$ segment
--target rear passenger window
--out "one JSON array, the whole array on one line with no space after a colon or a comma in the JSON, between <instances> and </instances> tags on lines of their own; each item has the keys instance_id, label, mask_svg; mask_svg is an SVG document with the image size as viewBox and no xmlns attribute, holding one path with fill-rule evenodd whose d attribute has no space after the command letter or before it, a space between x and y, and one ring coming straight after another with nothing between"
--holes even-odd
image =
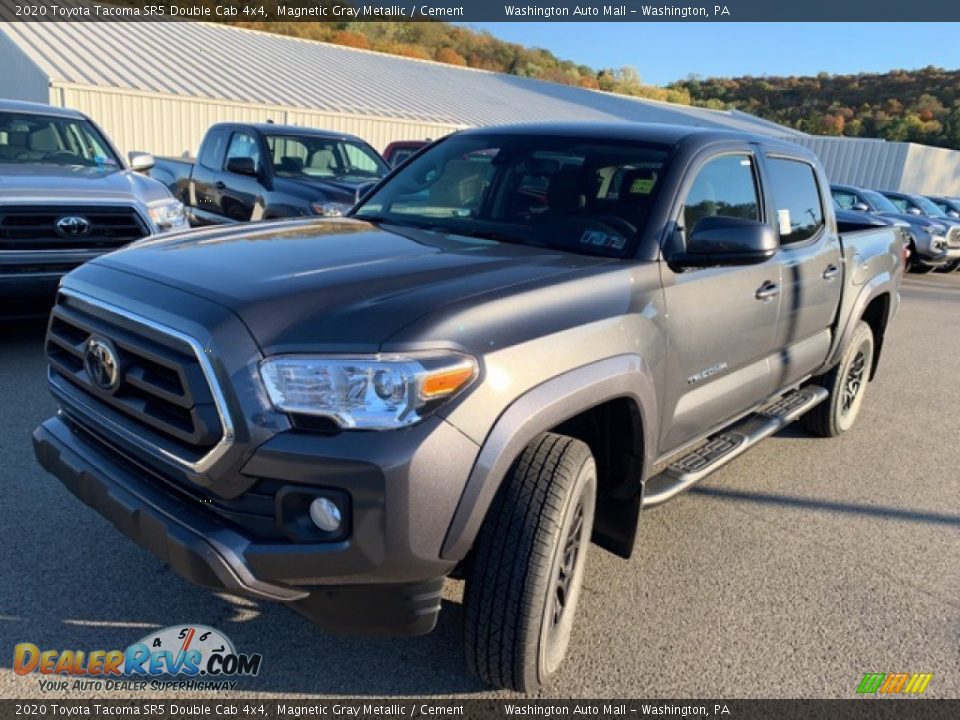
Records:
<instances>
[{"instance_id":1,"label":"rear passenger window","mask_svg":"<svg viewBox=\"0 0 960 720\"><path fill-rule=\"evenodd\" d=\"M770 183L776 211L774 226L778 227L781 246L805 241L815 236L824 225L823 213L819 188L813 167L805 162L771 157L767 162Z\"/></svg>"},{"instance_id":2,"label":"rear passenger window","mask_svg":"<svg viewBox=\"0 0 960 720\"><path fill-rule=\"evenodd\" d=\"M752 158L744 154L720 156L709 161L701 168L689 191L684 205L682 222L686 238L690 237L697 223L705 217L717 216L760 220L759 205Z\"/></svg>"},{"instance_id":3,"label":"rear passenger window","mask_svg":"<svg viewBox=\"0 0 960 720\"><path fill-rule=\"evenodd\" d=\"M225 131L221 130L214 130L209 132L201 150L201 154L198 160L201 165L212 170L220 170L226 135Z\"/></svg>"},{"instance_id":4,"label":"rear passenger window","mask_svg":"<svg viewBox=\"0 0 960 720\"><path fill-rule=\"evenodd\" d=\"M833 197L841 209L848 210L855 204L861 201L859 199L855 194L845 191L835 190L831 192Z\"/></svg>"}]
</instances>

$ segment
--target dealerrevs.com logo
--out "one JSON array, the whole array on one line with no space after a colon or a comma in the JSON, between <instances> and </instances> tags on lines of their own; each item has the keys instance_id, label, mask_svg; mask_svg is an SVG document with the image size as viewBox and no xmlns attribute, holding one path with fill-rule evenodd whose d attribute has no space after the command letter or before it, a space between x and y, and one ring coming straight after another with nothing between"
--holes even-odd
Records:
<instances>
[{"instance_id":1,"label":"dealerrevs.com logo","mask_svg":"<svg viewBox=\"0 0 960 720\"><path fill-rule=\"evenodd\" d=\"M212 628L200 625L170 626L150 634L122 650L43 649L32 643L20 643L15 646L13 669L19 675L40 674L40 689L46 691L195 689L216 690L234 690L238 683L237 678L257 676L262 664L262 655L238 653L233 644L224 634Z\"/></svg>"}]
</instances>

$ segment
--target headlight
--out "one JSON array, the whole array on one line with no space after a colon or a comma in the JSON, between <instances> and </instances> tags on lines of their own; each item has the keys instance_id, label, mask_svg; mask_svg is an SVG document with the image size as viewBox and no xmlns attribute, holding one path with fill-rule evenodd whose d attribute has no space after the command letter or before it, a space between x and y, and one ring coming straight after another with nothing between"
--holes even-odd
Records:
<instances>
[{"instance_id":1,"label":"headlight","mask_svg":"<svg viewBox=\"0 0 960 720\"><path fill-rule=\"evenodd\" d=\"M344 216L352 207L353 205L339 202L318 201L311 203L311 208L314 213L318 215L330 217L337 217Z\"/></svg>"},{"instance_id":2,"label":"headlight","mask_svg":"<svg viewBox=\"0 0 960 720\"><path fill-rule=\"evenodd\" d=\"M305 356L291 355L269 358L261 364L260 374L272 404L285 413L328 417L345 429L389 430L417 423L436 407L459 393L476 378L478 370L476 359L457 353L418 353L406 355L339 356Z\"/></svg>"},{"instance_id":3,"label":"headlight","mask_svg":"<svg viewBox=\"0 0 960 720\"><path fill-rule=\"evenodd\" d=\"M179 200L171 199L153 205L148 208L149 216L157 228L162 231L166 231L186 226L187 222L183 205Z\"/></svg>"}]
</instances>

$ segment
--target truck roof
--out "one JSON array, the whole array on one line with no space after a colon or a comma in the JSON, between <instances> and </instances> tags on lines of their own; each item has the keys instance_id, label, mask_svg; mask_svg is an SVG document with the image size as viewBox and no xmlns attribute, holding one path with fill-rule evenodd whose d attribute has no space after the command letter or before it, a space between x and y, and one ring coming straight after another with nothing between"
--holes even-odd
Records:
<instances>
[{"instance_id":1,"label":"truck roof","mask_svg":"<svg viewBox=\"0 0 960 720\"><path fill-rule=\"evenodd\" d=\"M2 99L0 99L0 112L13 112L37 114L77 119L87 119L84 114L76 110L39 103Z\"/></svg>"},{"instance_id":2,"label":"truck roof","mask_svg":"<svg viewBox=\"0 0 960 720\"><path fill-rule=\"evenodd\" d=\"M231 121L218 123L212 126L210 130L217 128L241 128L252 129L262 133L274 135L307 135L316 137L346 139L361 141L362 139L352 134L310 127L270 123L252 123Z\"/></svg>"},{"instance_id":3,"label":"truck roof","mask_svg":"<svg viewBox=\"0 0 960 720\"><path fill-rule=\"evenodd\" d=\"M460 134L513 134L552 135L592 139L631 140L673 145L689 141L704 143L728 140L736 140L757 143L802 157L816 158L810 150L801 145L771 136L708 128L699 126L659 123L590 122L545 122L471 128L460 132Z\"/></svg>"}]
</instances>

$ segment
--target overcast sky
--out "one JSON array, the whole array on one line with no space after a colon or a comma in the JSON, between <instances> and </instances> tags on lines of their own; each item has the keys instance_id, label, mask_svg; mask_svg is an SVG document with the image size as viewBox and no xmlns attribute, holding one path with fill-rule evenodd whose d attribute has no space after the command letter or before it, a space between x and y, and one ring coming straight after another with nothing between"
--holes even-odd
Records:
<instances>
[{"instance_id":1,"label":"overcast sky","mask_svg":"<svg viewBox=\"0 0 960 720\"><path fill-rule=\"evenodd\" d=\"M770 75L875 72L897 68L914 69L930 65L956 69L960 66L960 23L862 23L588 23L539 22L535 23L469 23L471 27L488 30L501 39L551 50L556 56L595 67L635 66L646 83L662 85L694 73L705 76Z\"/></svg>"}]
</instances>

